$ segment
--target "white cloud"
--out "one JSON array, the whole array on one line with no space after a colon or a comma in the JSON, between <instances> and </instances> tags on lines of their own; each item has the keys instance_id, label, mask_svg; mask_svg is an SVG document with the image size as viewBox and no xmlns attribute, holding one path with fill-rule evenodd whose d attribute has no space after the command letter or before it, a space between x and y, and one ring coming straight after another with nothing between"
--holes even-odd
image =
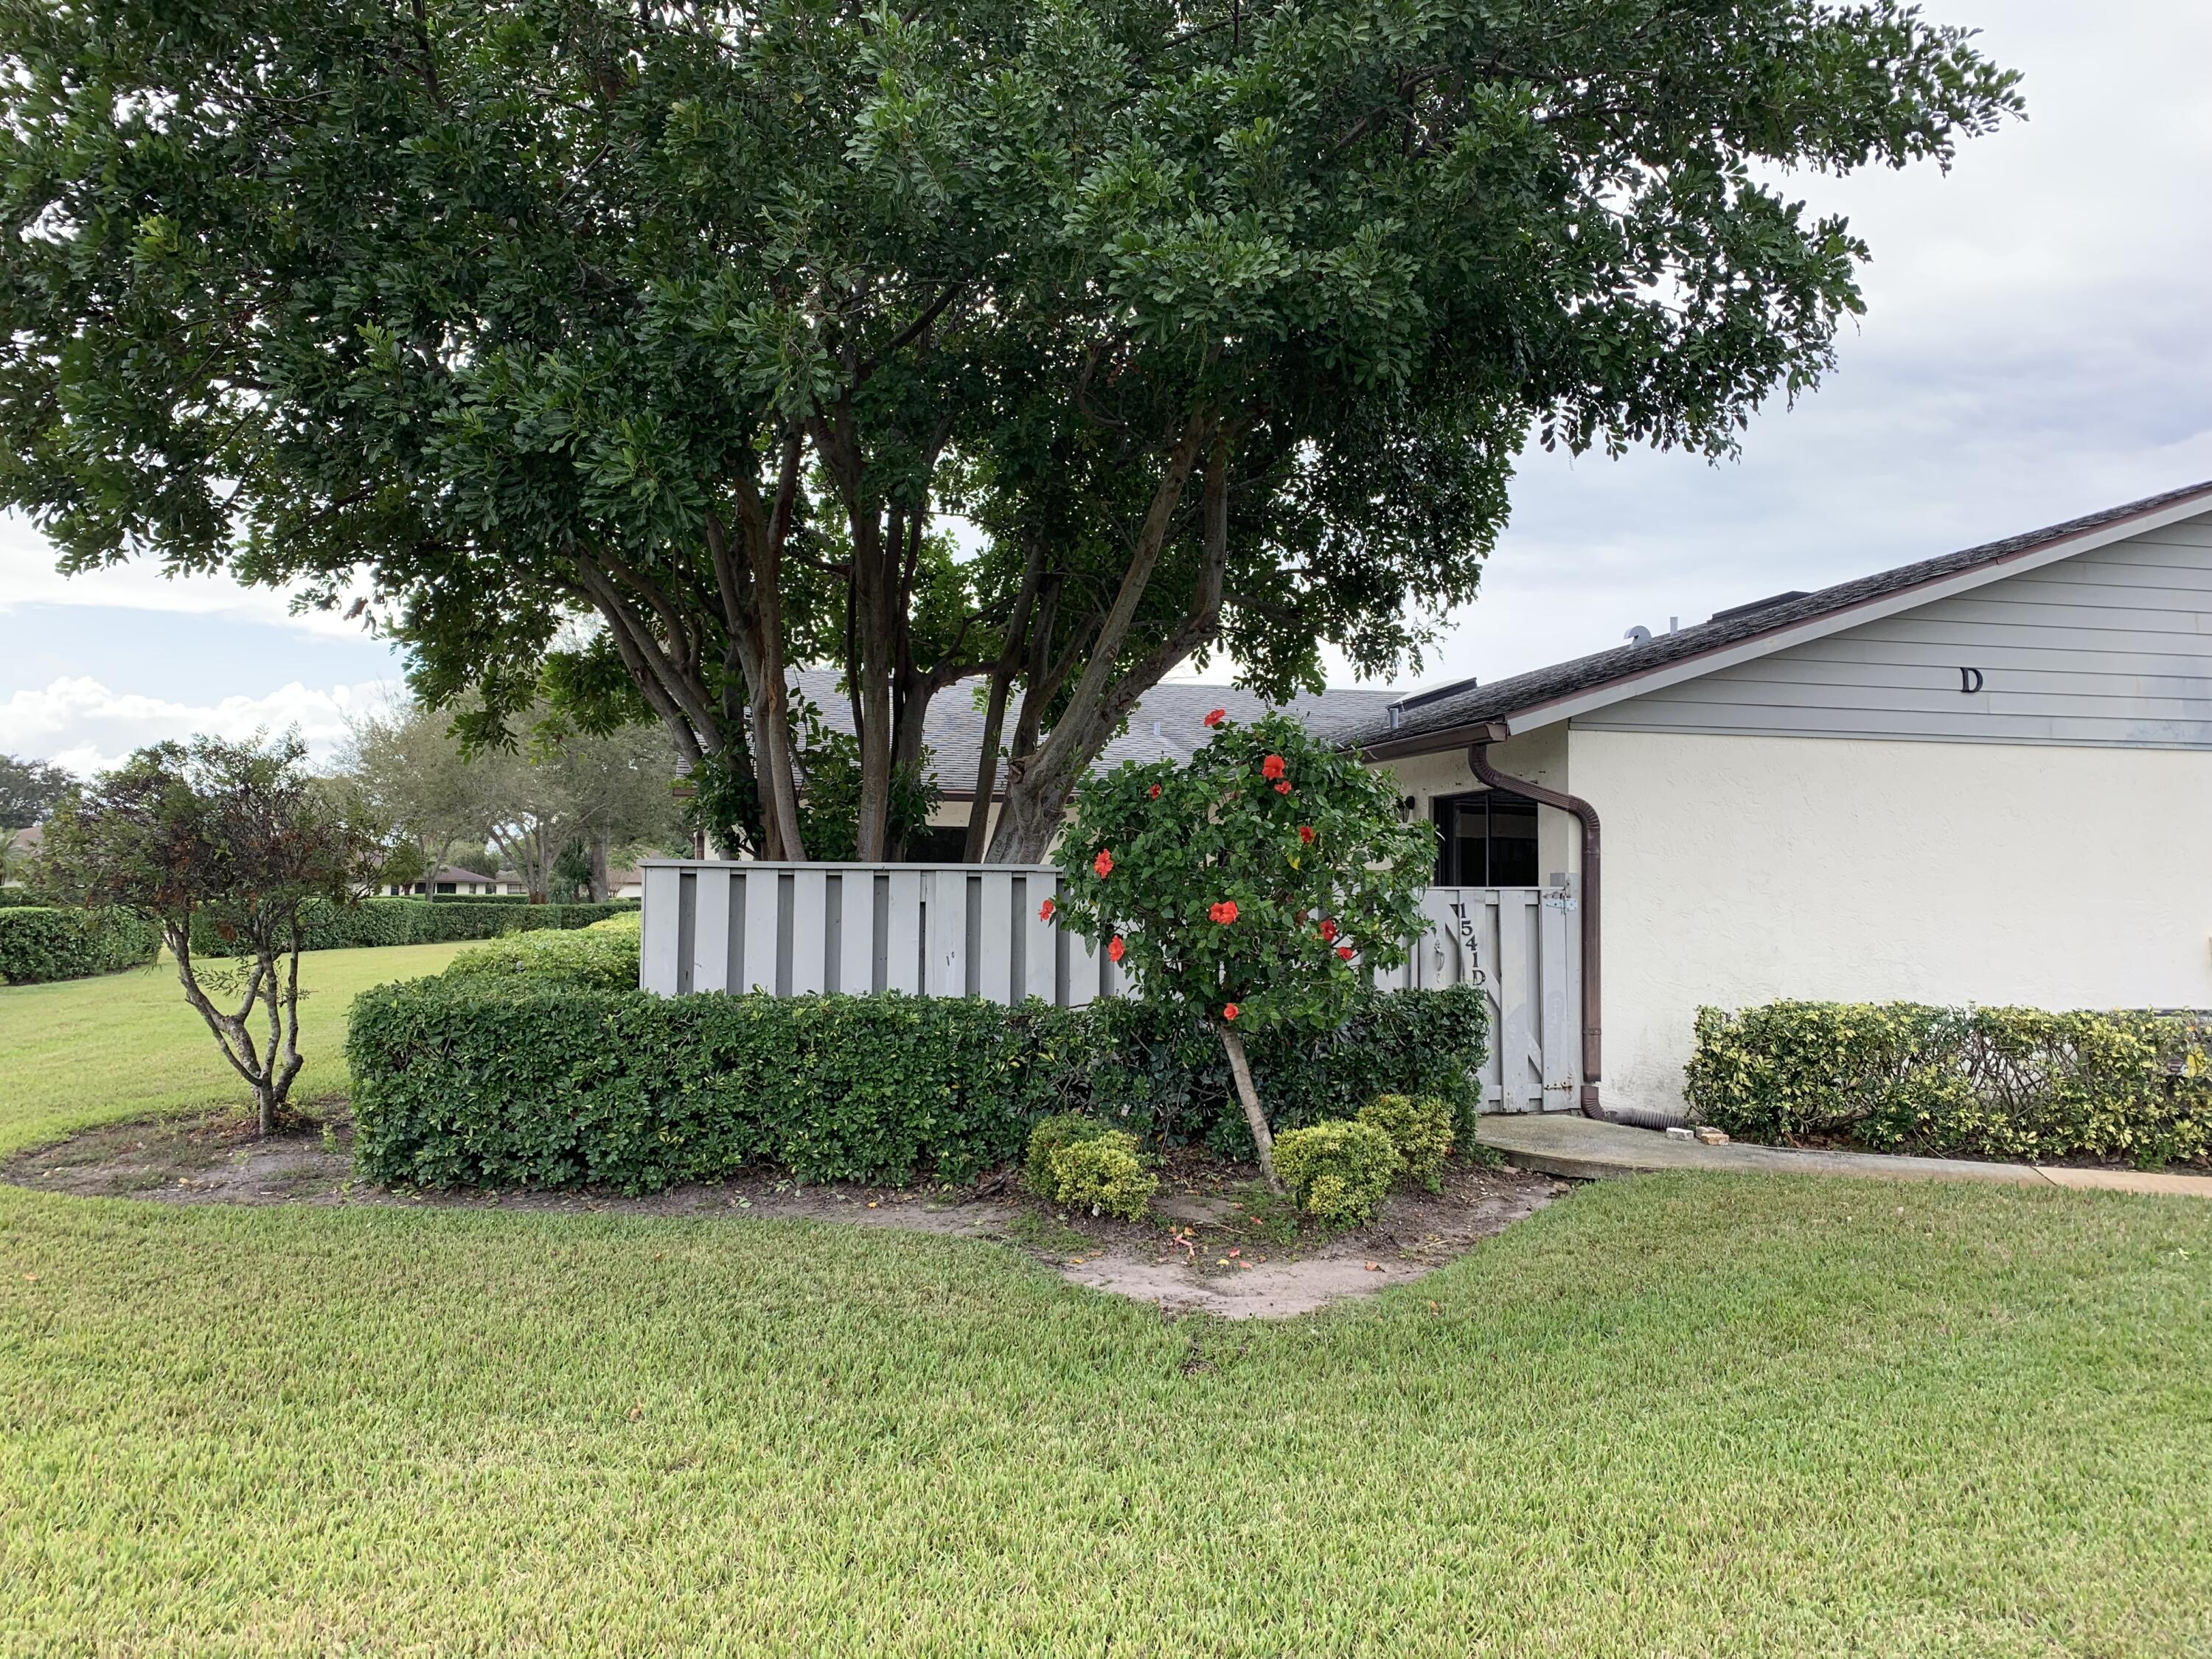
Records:
<instances>
[{"instance_id":1,"label":"white cloud","mask_svg":"<svg viewBox=\"0 0 2212 1659\"><path fill-rule=\"evenodd\" d=\"M343 612L314 610L294 613L291 591L250 587L223 574L167 576L156 562L143 559L69 576L57 571L55 550L33 528L18 518L0 515L0 612L28 604L113 607L185 615L222 615L279 625L319 635L361 638L362 623L344 621Z\"/></svg>"},{"instance_id":2,"label":"white cloud","mask_svg":"<svg viewBox=\"0 0 2212 1659\"><path fill-rule=\"evenodd\" d=\"M211 703L195 704L113 690L90 677L56 678L41 690L19 690L0 704L0 752L41 756L82 775L112 766L131 750L152 742L207 733L234 739L296 729L316 759L325 758L347 734L349 719L385 705L396 693L379 682L317 689L295 681L261 696L231 696Z\"/></svg>"}]
</instances>

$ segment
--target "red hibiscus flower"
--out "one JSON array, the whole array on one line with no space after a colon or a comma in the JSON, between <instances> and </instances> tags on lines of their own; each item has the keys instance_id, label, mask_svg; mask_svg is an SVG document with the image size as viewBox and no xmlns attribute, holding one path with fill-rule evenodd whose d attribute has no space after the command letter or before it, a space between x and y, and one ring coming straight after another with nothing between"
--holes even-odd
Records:
<instances>
[{"instance_id":1,"label":"red hibiscus flower","mask_svg":"<svg viewBox=\"0 0 2212 1659\"><path fill-rule=\"evenodd\" d=\"M1224 1017L1225 1020L1233 1021L1237 1018L1239 1012L1238 1004L1231 1003L1225 1006L1224 1012Z\"/></svg>"},{"instance_id":2,"label":"red hibiscus flower","mask_svg":"<svg viewBox=\"0 0 2212 1659\"><path fill-rule=\"evenodd\" d=\"M1279 794L1288 795L1291 791L1291 786L1287 780L1279 780L1273 784L1274 791Z\"/></svg>"},{"instance_id":3,"label":"red hibiscus flower","mask_svg":"<svg viewBox=\"0 0 2212 1659\"><path fill-rule=\"evenodd\" d=\"M1108 877L1114 867L1114 862L1109 850L1102 848L1094 860L1092 866L1096 874L1102 879Z\"/></svg>"},{"instance_id":4,"label":"red hibiscus flower","mask_svg":"<svg viewBox=\"0 0 2212 1659\"><path fill-rule=\"evenodd\" d=\"M1324 919L1320 925L1319 933L1324 942L1333 942L1338 938L1339 929L1337 925L1333 920Z\"/></svg>"},{"instance_id":5,"label":"red hibiscus flower","mask_svg":"<svg viewBox=\"0 0 2212 1659\"><path fill-rule=\"evenodd\" d=\"M1202 724L1209 729L1218 727L1225 719L1225 710L1222 708L1215 708L1203 717Z\"/></svg>"},{"instance_id":6,"label":"red hibiscus flower","mask_svg":"<svg viewBox=\"0 0 2212 1659\"><path fill-rule=\"evenodd\" d=\"M1126 943L1122 937L1117 935L1112 939L1108 948L1109 959L1116 963L1121 961L1126 953Z\"/></svg>"},{"instance_id":7,"label":"red hibiscus flower","mask_svg":"<svg viewBox=\"0 0 2212 1659\"><path fill-rule=\"evenodd\" d=\"M1055 904L1052 898L1047 897L1040 906L1039 915L1041 921L1049 921L1054 913Z\"/></svg>"},{"instance_id":8,"label":"red hibiscus flower","mask_svg":"<svg viewBox=\"0 0 2212 1659\"><path fill-rule=\"evenodd\" d=\"M1162 793L1161 786L1155 784L1149 788L1149 799L1158 799Z\"/></svg>"},{"instance_id":9,"label":"red hibiscus flower","mask_svg":"<svg viewBox=\"0 0 2212 1659\"><path fill-rule=\"evenodd\" d=\"M1337 955L1342 959L1348 962L1352 959L1354 954L1353 948L1348 945L1343 945L1337 947Z\"/></svg>"},{"instance_id":10,"label":"red hibiscus flower","mask_svg":"<svg viewBox=\"0 0 2212 1659\"><path fill-rule=\"evenodd\" d=\"M1303 842L1310 844L1316 839L1314 829L1310 825L1299 825L1298 833Z\"/></svg>"},{"instance_id":11,"label":"red hibiscus flower","mask_svg":"<svg viewBox=\"0 0 2212 1659\"><path fill-rule=\"evenodd\" d=\"M1272 781L1283 778L1285 769L1285 763L1282 757L1277 754L1270 754L1264 758L1261 769L1265 779Z\"/></svg>"},{"instance_id":12,"label":"red hibiscus flower","mask_svg":"<svg viewBox=\"0 0 2212 1659\"><path fill-rule=\"evenodd\" d=\"M1217 923L1228 924L1235 922L1239 914L1237 906L1234 901L1223 901L1212 904L1209 910L1210 919Z\"/></svg>"}]
</instances>

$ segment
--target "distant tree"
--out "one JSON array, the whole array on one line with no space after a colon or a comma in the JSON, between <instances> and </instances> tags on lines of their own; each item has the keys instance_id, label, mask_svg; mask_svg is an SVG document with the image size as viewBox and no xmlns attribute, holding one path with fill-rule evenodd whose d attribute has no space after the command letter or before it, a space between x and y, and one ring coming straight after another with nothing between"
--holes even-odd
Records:
<instances>
[{"instance_id":1,"label":"distant tree","mask_svg":"<svg viewBox=\"0 0 2212 1659\"><path fill-rule=\"evenodd\" d=\"M481 797L471 773L471 762L453 730L453 715L410 703L395 709L368 714L354 720L336 761L337 775L358 790L368 809L389 823L410 844L415 856L396 860L387 873L388 882L404 886L422 879L428 896L436 897L435 872L449 865L456 846L482 846L487 829Z\"/></svg>"},{"instance_id":2,"label":"distant tree","mask_svg":"<svg viewBox=\"0 0 2212 1659\"><path fill-rule=\"evenodd\" d=\"M0 833L19 830L38 824L73 781L69 774L52 763L0 755Z\"/></svg>"},{"instance_id":3,"label":"distant tree","mask_svg":"<svg viewBox=\"0 0 2212 1659\"><path fill-rule=\"evenodd\" d=\"M656 725L627 725L600 732L585 729L547 712L534 728L525 750L525 760L549 784L558 822L574 839L581 858L580 881L595 903L607 900L612 850L617 847L665 842L678 834L682 817L671 786L676 781L678 758L665 731Z\"/></svg>"},{"instance_id":4,"label":"distant tree","mask_svg":"<svg viewBox=\"0 0 2212 1659\"><path fill-rule=\"evenodd\" d=\"M299 966L307 906L354 902L386 852L376 830L348 821L303 769L304 747L295 736L266 745L203 738L141 749L119 768L63 795L49 819L40 859L48 880L71 903L123 906L155 923L175 961L186 999L211 1030L226 1060L252 1088L258 1133L265 1137L287 1113L289 1089L303 1062L298 1044ZM225 966L204 969L192 954L194 920L204 920L239 951ZM257 1038L257 1010L266 1027Z\"/></svg>"},{"instance_id":5,"label":"distant tree","mask_svg":"<svg viewBox=\"0 0 2212 1659\"><path fill-rule=\"evenodd\" d=\"M555 858L550 874L548 896L553 902L568 903L575 902L580 892L596 902L605 890L604 877L595 889L590 850L581 839L567 843Z\"/></svg>"},{"instance_id":6,"label":"distant tree","mask_svg":"<svg viewBox=\"0 0 2212 1659\"><path fill-rule=\"evenodd\" d=\"M1206 718L1216 735L1186 763L1130 763L1078 785L1074 817L1059 847L1064 896L1047 912L1092 940L1131 977L1144 999L1180 1005L1219 1035L1265 1179L1278 1191L1268 1120L1246 1058L1245 1034L1280 1025L1325 1030L1342 1024L1352 995L1375 970L1401 964L1421 926L1417 895L1429 878L1433 852L1426 828L1401 823L1394 781L1316 743L1297 720L1279 714L1243 726L1215 711Z\"/></svg>"}]
</instances>

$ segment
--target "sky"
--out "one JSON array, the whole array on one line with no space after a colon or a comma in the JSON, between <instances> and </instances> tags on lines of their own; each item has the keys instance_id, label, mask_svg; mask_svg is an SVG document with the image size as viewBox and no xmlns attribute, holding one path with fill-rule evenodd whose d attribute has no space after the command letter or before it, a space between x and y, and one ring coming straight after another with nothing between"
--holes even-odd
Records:
<instances>
[{"instance_id":1,"label":"sky","mask_svg":"<svg viewBox=\"0 0 2212 1659\"><path fill-rule=\"evenodd\" d=\"M1782 181L1818 211L1845 213L1874 253L1862 276L1869 312L1838 341L1838 368L1814 394L1753 416L1737 459L1716 465L1680 454L1524 458L1512 491L1513 514L1474 603L1444 619L1439 647L1401 685L1502 676L1612 646L1634 624L1658 629L1779 591L1818 586L2212 477L2212 3L2194 0L1925 0L1936 20L1980 27L1984 50L2023 74L2029 119L1963 147L1954 167ZM0 750L90 770L159 738L297 728L319 754L343 738L348 717L400 694L404 664L388 645L329 615L293 615L285 597L207 577L173 581L143 565L64 579L29 526L0 520Z\"/></svg>"}]
</instances>

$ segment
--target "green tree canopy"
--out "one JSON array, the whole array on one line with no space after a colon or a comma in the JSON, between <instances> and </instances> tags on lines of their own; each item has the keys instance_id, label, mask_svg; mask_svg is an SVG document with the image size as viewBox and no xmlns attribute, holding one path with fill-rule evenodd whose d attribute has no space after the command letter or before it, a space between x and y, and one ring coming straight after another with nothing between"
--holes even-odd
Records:
<instances>
[{"instance_id":1,"label":"green tree canopy","mask_svg":"<svg viewBox=\"0 0 2212 1659\"><path fill-rule=\"evenodd\" d=\"M887 847L895 778L933 694L963 672L989 672L1001 720L1019 687L998 857L1040 854L1070 788L1145 689L1193 653L1229 650L1265 690L1312 679L1324 644L1380 669L1419 647L1425 618L1473 593L1522 441L1727 448L1749 410L1820 374L1866 251L1840 220L1811 218L1768 182L1780 168L1936 161L2018 106L2011 76L1899 0L951 0L902 12L811 0L630 6L613 0L64 0L0 7L0 498L31 514L76 568L138 554L338 595L361 569L410 643L417 690L440 705L476 688L485 728L528 705L580 612L604 626L600 650L727 800L750 802L765 851L803 851L786 682L797 640L843 666L859 720L858 850ZM929 554L947 494L965 497L991 543L966 564Z\"/></svg>"},{"instance_id":2,"label":"green tree canopy","mask_svg":"<svg viewBox=\"0 0 2212 1659\"><path fill-rule=\"evenodd\" d=\"M73 781L63 769L49 762L0 754L0 831L22 830L38 823Z\"/></svg>"}]
</instances>

